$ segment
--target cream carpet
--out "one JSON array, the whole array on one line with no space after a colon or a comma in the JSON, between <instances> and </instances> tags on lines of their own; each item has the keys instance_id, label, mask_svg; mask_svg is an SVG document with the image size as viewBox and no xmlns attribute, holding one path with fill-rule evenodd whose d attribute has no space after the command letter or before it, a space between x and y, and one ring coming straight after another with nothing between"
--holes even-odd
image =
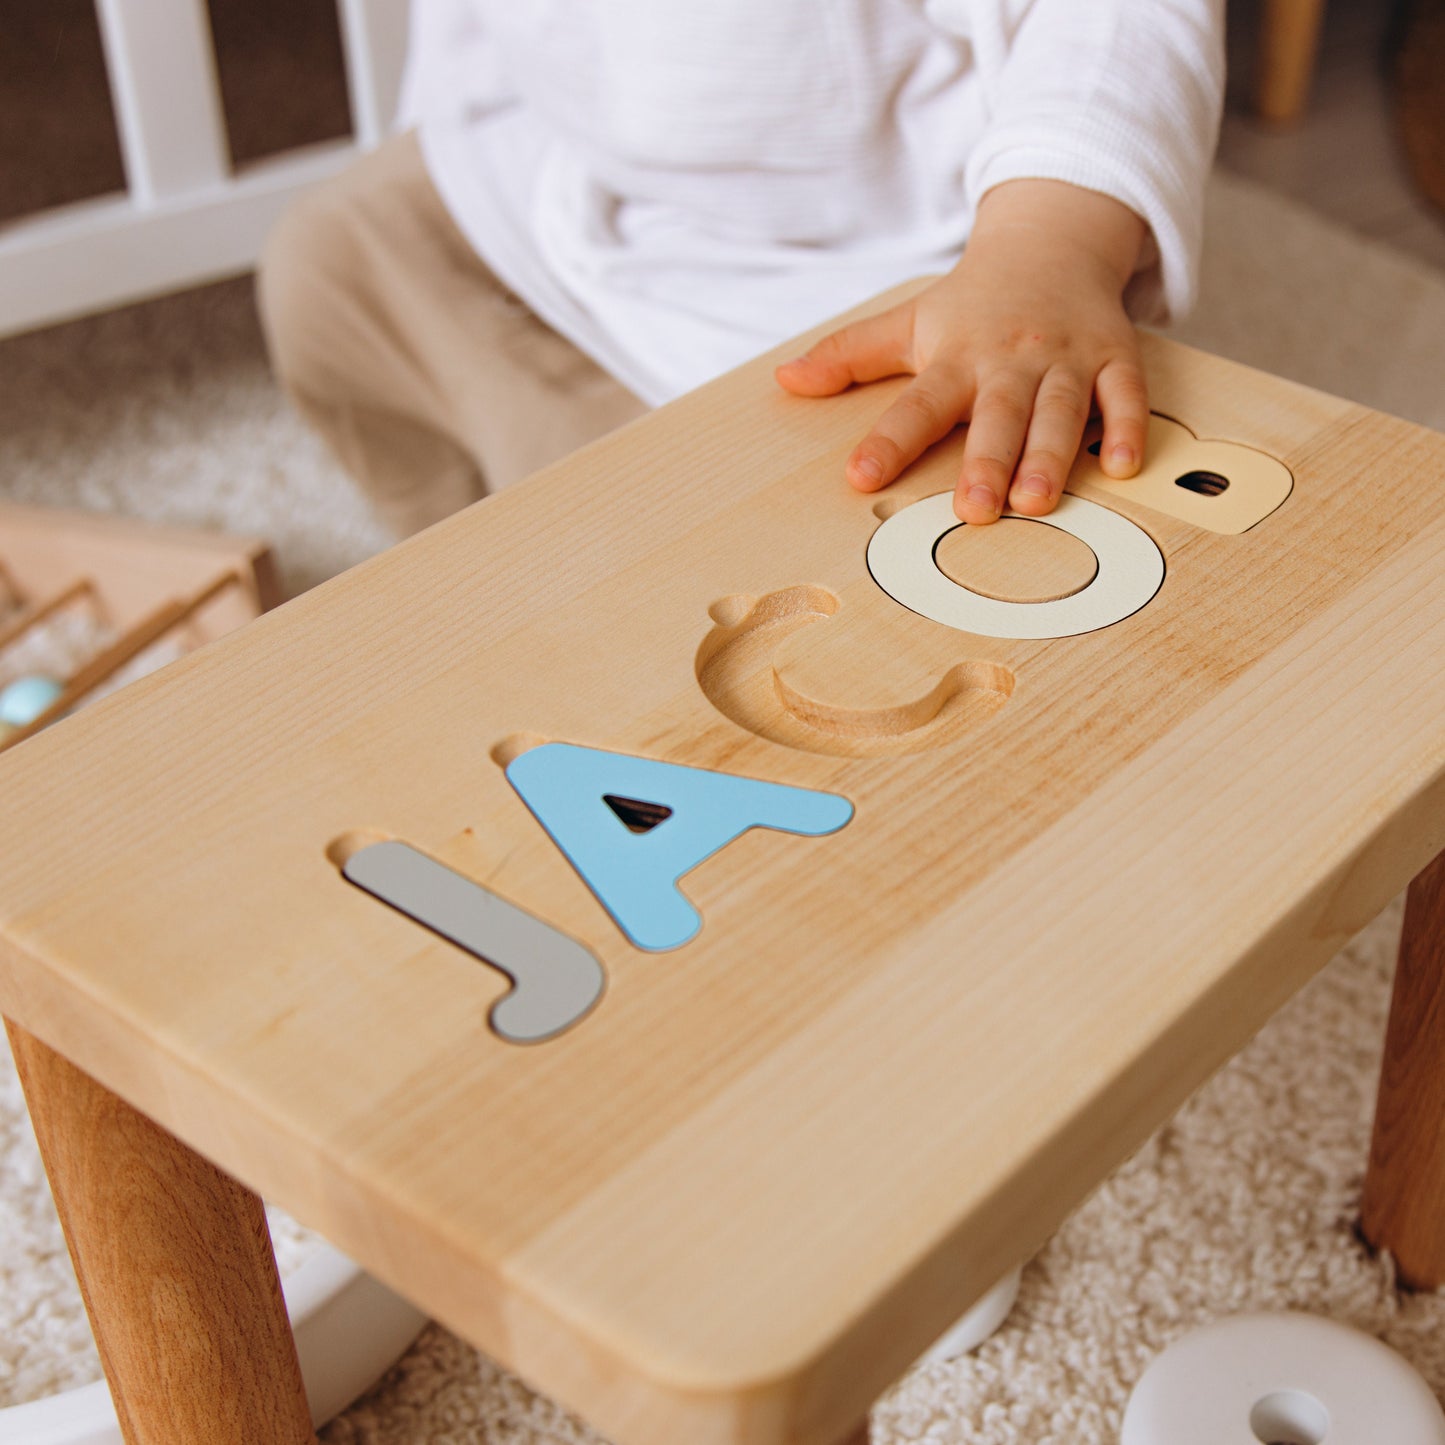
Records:
<instances>
[{"instance_id":1,"label":"cream carpet","mask_svg":"<svg viewBox=\"0 0 1445 1445\"><path fill-rule=\"evenodd\" d=\"M874 1409L872 1439L892 1445L1113 1445L1128 1392L1153 1353L1194 1325L1237 1310L1285 1307L1316 1311L1369 1330L1402 1352L1445 1397L1445 1298L1395 1291L1388 1260L1370 1259L1353 1236L1399 914L1393 907L1352 944L1167 1126L1076 1213L1025 1273L1020 1302L1005 1327L973 1356L916 1369ZM287 412L266 377L245 283L232 283L0 345L0 496L257 533L274 541L287 587L298 591L370 553L383 540L320 447ZM1445 277L1335 228L1251 185L1219 175L1212 186L1203 302L1179 335L1192 343L1445 430ZM376 1390L325 1431L327 1445L566 1445L596 1439L581 1423L435 1327ZM44 1185L11 1081L0 1079L0 1216L5 1242L0 1288L39 1321L55 1386L88 1377L73 1282L35 1291L36 1279L65 1279L58 1229L35 1199Z\"/></svg>"}]
</instances>

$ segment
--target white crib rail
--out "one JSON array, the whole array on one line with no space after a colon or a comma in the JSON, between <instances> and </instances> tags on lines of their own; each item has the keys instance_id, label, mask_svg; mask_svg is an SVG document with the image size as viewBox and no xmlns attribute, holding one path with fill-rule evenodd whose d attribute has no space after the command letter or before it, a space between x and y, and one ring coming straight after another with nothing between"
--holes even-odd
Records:
<instances>
[{"instance_id":1,"label":"white crib rail","mask_svg":"<svg viewBox=\"0 0 1445 1445\"><path fill-rule=\"evenodd\" d=\"M95 0L129 191L137 208L146 208L165 198L200 191L224 182L228 169L226 134L206 0Z\"/></svg>"},{"instance_id":2,"label":"white crib rail","mask_svg":"<svg viewBox=\"0 0 1445 1445\"><path fill-rule=\"evenodd\" d=\"M125 195L82 202L0 225L0 337L243 271L254 265L266 233L291 199L382 139L394 111L403 61L408 0L337 0L355 138L309 146L231 172L206 0L96 0L127 185Z\"/></svg>"},{"instance_id":3,"label":"white crib rail","mask_svg":"<svg viewBox=\"0 0 1445 1445\"><path fill-rule=\"evenodd\" d=\"M369 149L382 140L395 115L406 43L408 0L338 0L354 134L359 147Z\"/></svg>"}]
</instances>

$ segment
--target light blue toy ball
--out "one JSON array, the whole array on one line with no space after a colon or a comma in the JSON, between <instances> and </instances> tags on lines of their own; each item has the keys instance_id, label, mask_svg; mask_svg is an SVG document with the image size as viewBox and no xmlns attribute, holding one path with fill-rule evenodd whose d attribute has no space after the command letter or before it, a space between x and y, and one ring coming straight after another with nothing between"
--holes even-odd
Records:
<instances>
[{"instance_id":1,"label":"light blue toy ball","mask_svg":"<svg viewBox=\"0 0 1445 1445\"><path fill-rule=\"evenodd\" d=\"M48 709L63 692L63 685L54 678L41 674L32 674L16 679L0 690L0 722L18 728L27 726Z\"/></svg>"}]
</instances>

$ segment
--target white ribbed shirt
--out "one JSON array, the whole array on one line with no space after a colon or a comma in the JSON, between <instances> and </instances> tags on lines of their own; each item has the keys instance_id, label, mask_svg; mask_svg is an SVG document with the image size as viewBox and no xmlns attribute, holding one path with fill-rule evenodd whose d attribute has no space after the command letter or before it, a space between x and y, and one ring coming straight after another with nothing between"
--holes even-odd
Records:
<instances>
[{"instance_id":1,"label":"white ribbed shirt","mask_svg":"<svg viewBox=\"0 0 1445 1445\"><path fill-rule=\"evenodd\" d=\"M1202 233L1202 192L1217 136L1223 89L1223 0L415 0L399 123L417 126L428 172L463 233L500 279L545 319L645 400L658 404L896 282L953 266L965 244L980 197L1000 182L1023 178L1059 179L1116 197L1147 221L1151 238L1125 297L1135 319L1159 322L1186 312L1194 295Z\"/></svg>"}]
</instances>

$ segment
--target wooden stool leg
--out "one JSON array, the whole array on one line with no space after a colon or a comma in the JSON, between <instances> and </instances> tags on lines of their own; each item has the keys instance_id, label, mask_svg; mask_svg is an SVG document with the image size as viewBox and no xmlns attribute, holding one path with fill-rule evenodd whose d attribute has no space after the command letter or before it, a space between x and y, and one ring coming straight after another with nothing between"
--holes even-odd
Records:
<instances>
[{"instance_id":1,"label":"wooden stool leg","mask_svg":"<svg viewBox=\"0 0 1445 1445\"><path fill-rule=\"evenodd\" d=\"M221 1445L316 1445L261 1201L21 1028L7 1021L7 1031L126 1445L174 1445L181 1441Z\"/></svg>"},{"instance_id":2,"label":"wooden stool leg","mask_svg":"<svg viewBox=\"0 0 1445 1445\"><path fill-rule=\"evenodd\" d=\"M1445 857L1444 853L1414 879L1409 890L1385 1048L1370 1156L1362 1203L1361 1229L1367 1241L1393 1254L1401 1283L1413 1288L1436 1288L1445 1282Z\"/></svg>"},{"instance_id":3,"label":"wooden stool leg","mask_svg":"<svg viewBox=\"0 0 1445 1445\"><path fill-rule=\"evenodd\" d=\"M1279 123L1296 121L1303 111L1313 77L1325 0L1266 0L1260 44L1256 90L1256 108L1262 119Z\"/></svg>"}]
</instances>

